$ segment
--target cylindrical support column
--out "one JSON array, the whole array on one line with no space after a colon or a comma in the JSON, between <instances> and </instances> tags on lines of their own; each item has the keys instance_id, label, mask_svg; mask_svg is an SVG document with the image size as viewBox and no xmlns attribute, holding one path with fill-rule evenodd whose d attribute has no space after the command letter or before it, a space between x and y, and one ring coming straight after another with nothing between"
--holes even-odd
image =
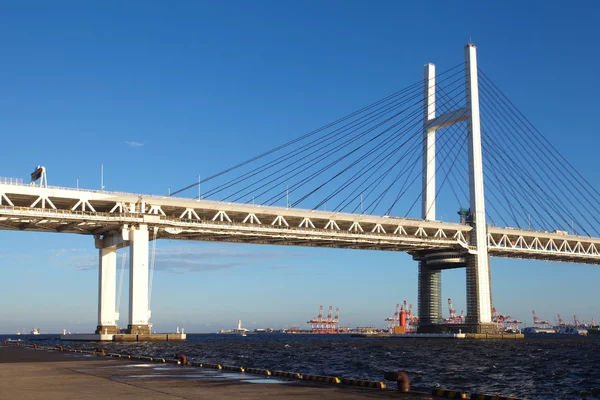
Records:
<instances>
[{"instance_id":1,"label":"cylindrical support column","mask_svg":"<svg viewBox=\"0 0 600 400\"><path fill-rule=\"evenodd\" d=\"M418 286L418 296L419 332L436 332L440 331L443 323L442 313L441 272L439 269L434 269L428 268L425 261L419 261Z\"/></svg>"},{"instance_id":2,"label":"cylindrical support column","mask_svg":"<svg viewBox=\"0 0 600 400\"><path fill-rule=\"evenodd\" d=\"M149 234L147 225L139 225L141 226L131 228L129 233L130 255L130 273L129 308L129 322L127 332L131 334L149 334L151 326L149 323L150 312L149 311L149 294L148 289L149 269L148 262Z\"/></svg>"},{"instance_id":3,"label":"cylindrical support column","mask_svg":"<svg viewBox=\"0 0 600 400\"><path fill-rule=\"evenodd\" d=\"M117 246L112 246L99 249L99 281L98 292L98 323L96 331L97 334L113 334L117 333L117 328L116 321L117 317L116 312L116 256Z\"/></svg>"},{"instance_id":4,"label":"cylindrical support column","mask_svg":"<svg viewBox=\"0 0 600 400\"><path fill-rule=\"evenodd\" d=\"M481 139L478 85L478 76L476 48L472 43L465 46L465 63L468 118L467 122L468 136L470 198L470 210L473 229L470 234L470 244L476 248L477 253L467 262L467 316L471 323L484 324L491 324L491 296L489 262L487 244L487 227L486 223L484 190Z\"/></svg>"}]
</instances>

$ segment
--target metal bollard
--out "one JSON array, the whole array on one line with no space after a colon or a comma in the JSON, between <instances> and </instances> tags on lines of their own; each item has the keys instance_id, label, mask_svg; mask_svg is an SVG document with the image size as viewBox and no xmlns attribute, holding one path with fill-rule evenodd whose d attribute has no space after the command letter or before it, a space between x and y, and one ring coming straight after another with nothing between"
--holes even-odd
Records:
<instances>
[{"instance_id":1,"label":"metal bollard","mask_svg":"<svg viewBox=\"0 0 600 400\"><path fill-rule=\"evenodd\" d=\"M397 389L399 392L406 393L410 392L410 380L407 374L401 371L389 371L384 374L384 379L391 381L397 381Z\"/></svg>"},{"instance_id":2,"label":"metal bollard","mask_svg":"<svg viewBox=\"0 0 600 400\"><path fill-rule=\"evenodd\" d=\"M184 365L189 365L189 363L185 354L181 353L177 354L175 356L176 359L180 360L181 364L181 365L186 366Z\"/></svg>"}]
</instances>

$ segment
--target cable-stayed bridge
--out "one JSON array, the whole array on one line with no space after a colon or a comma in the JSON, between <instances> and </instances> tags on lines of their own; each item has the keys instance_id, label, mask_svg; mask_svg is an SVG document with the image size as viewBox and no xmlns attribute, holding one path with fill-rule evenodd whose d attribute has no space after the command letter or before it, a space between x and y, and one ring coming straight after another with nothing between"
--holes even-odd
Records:
<instances>
[{"instance_id":1,"label":"cable-stayed bridge","mask_svg":"<svg viewBox=\"0 0 600 400\"><path fill-rule=\"evenodd\" d=\"M476 47L470 44L465 47L465 62L437 74L433 64L426 64L424 79L334 122L166 196L154 196L47 186L43 167L36 170L30 184L0 177L0 229L86 234L94 236L99 253L99 318L97 332L117 333L116 290L116 250L130 246L129 333L149 333L153 256L149 248L159 239L193 240L398 251L410 253L419 263L419 315L421 332L442 330L441 270L452 268L467 268L467 322L463 331L484 332L495 328L491 321L491 287L489 256L600 264L600 239L598 215L600 195L540 133L477 66Z\"/></svg>"}]
</instances>

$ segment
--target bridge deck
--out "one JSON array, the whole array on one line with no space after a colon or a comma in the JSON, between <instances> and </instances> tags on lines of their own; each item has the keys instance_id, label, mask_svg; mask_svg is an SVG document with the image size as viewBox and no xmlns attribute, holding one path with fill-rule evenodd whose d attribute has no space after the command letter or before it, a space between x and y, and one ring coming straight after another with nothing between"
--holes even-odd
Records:
<instances>
[{"instance_id":1,"label":"bridge deck","mask_svg":"<svg viewBox=\"0 0 600 400\"><path fill-rule=\"evenodd\" d=\"M474 250L468 246L471 226L446 222L382 216L375 216L257 205L100 191L77 190L66 188L48 187L14 184L0 184L0 229L97 235L120 231L123 227L134 224L146 224L151 228L158 228L157 238L184 240L195 240L380 250L409 252L453 250L465 252ZM554 233L508 228L488 227L488 248L491 256L600 264L600 239Z\"/></svg>"}]
</instances>

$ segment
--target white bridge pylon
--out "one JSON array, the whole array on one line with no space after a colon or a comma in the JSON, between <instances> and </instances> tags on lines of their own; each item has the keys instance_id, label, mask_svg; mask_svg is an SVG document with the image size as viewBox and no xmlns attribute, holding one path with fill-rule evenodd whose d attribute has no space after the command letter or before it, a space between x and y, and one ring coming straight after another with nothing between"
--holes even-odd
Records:
<instances>
[{"instance_id":1,"label":"white bridge pylon","mask_svg":"<svg viewBox=\"0 0 600 400\"><path fill-rule=\"evenodd\" d=\"M425 65L423 151L422 206L422 219L427 220L435 220L436 173L435 150L436 130L466 121L469 162L470 211L470 223L473 229L470 233L470 252L464 256L467 272L467 322L473 325L491 324L491 289L483 174L483 164L481 142L478 78L476 47L469 43L465 48L465 70L466 106L436 117L436 92L435 67L432 63ZM442 323L441 269L448 268L438 259L431 268L424 257L425 251L415 257L419 260L419 318L426 324L434 325ZM455 260L455 256L450 254L449 259Z\"/></svg>"}]
</instances>

